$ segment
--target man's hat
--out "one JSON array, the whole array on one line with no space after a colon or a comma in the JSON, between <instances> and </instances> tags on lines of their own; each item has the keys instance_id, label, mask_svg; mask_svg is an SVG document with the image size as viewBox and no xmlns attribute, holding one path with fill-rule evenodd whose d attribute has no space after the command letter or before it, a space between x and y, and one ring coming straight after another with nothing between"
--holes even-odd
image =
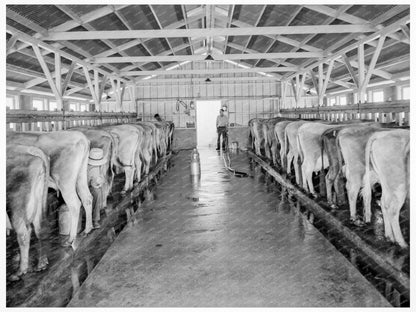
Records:
<instances>
[{"instance_id":1,"label":"man's hat","mask_svg":"<svg viewBox=\"0 0 416 312\"><path fill-rule=\"evenodd\" d=\"M107 161L103 156L103 150L99 148L92 148L90 151L89 155L88 164L92 166L100 166L106 163Z\"/></svg>"}]
</instances>

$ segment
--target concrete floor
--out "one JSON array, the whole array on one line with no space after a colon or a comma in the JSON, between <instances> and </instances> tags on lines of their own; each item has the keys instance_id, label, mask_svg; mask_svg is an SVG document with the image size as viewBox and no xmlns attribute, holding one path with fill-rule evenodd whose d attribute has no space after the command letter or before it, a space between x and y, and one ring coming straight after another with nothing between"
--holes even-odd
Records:
<instances>
[{"instance_id":1,"label":"concrete floor","mask_svg":"<svg viewBox=\"0 0 416 312\"><path fill-rule=\"evenodd\" d=\"M200 181L191 179L189 166L190 152L182 152L173 159L174 166L156 189L156 200L144 204L135 225L126 227L106 253L69 304L70 307L88 306L153 307L323 307L391 306L376 290L307 220L288 199L258 181L258 177L238 178L231 175L224 169L222 158L215 150L200 150L202 171ZM248 159L244 153L232 155L233 165L239 170L249 172Z\"/></svg>"}]
</instances>

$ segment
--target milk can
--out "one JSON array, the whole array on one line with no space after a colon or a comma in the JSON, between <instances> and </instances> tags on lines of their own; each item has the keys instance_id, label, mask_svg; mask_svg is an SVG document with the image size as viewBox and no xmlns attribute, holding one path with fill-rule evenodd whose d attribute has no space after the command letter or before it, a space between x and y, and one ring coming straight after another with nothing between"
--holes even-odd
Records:
<instances>
[{"instance_id":1,"label":"milk can","mask_svg":"<svg viewBox=\"0 0 416 312\"><path fill-rule=\"evenodd\" d=\"M201 171L200 165L200 161L199 154L196 148L194 148L191 155L191 163L190 168L191 166L191 175L195 176L200 175Z\"/></svg>"}]
</instances>

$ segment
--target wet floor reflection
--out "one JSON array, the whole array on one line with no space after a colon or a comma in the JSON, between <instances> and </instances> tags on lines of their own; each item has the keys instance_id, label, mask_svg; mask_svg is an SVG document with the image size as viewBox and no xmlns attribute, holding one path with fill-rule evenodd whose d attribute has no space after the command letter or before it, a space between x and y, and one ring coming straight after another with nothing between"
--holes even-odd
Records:
<instances>
[{"instance_id":1,"label":"wet floor reflection","mask_svg":"<svg viewBox=\"0 0 416 312\"><path fill-rule=\"evenodd\" d=\"M142 206L136 224L124 230L114 245L106 253L100 263L72 300L69 306L284 306L368 306L388 305L384 300L363 278L322 236L313 225L315 218L263 171L249 162L246 153L236 153L230 155L233 168L249 173L249 177L237 178L225 168L221 155L212 150L200 150L201 168L201 178L190 176L190 153L183 152L174 159L175 166L161 184L156 187L155 200Z\"/></svg>"}]
</instances>

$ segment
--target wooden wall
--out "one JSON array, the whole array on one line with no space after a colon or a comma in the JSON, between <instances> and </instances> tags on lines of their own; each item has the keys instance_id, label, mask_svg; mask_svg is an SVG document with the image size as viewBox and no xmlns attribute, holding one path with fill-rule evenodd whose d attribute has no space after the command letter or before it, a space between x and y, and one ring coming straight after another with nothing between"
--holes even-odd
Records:
<instances>
[{"instance_id":1,"label":"wooden wall","mask_svg":"<svg viewBox=\"0 0 416 312\"><path fill-rule=\"evenodd\" d=\"M193 112L188 115L185 107L177 104L177 99L180 99L189 107L191 101L195 102L199 100L221 100L223 105L228 106L229 121L234 125L246 125L251 118L259 117L266 118L273 117L277 111L280 94L280 82L271 78L253 73L247 74L232 73L217 75L195 75L192 79L182 75L173 79L169 76L155 77L137 85L136 94L138 101L138 117L142 116L144 120L152 119L154 114L158 113L167 120L173 120L177 128L183 128L196 121ZM235 65L221 61L216 61L208 65L204 62L189 63L177 69L204 69L208 66L213 69L237 67ZM209 76L212 81L208 83L204 80ZM217 80L221 76L226 80Z\"/></svg>"}]
</instances>

